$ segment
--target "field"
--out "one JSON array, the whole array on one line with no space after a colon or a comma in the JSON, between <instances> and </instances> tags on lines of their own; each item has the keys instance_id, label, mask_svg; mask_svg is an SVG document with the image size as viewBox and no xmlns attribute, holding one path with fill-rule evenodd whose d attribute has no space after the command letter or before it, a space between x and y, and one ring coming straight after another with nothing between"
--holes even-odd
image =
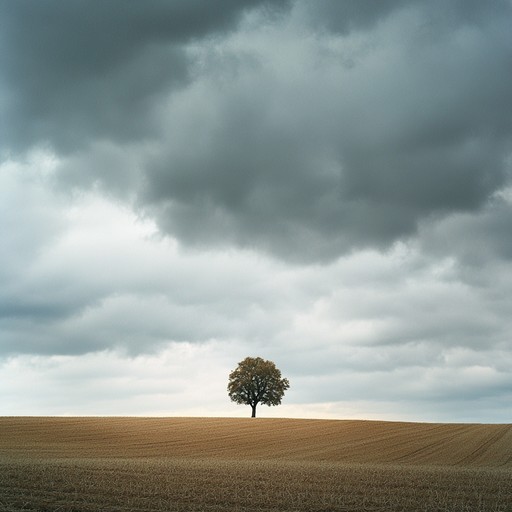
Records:
<instances>
[{"instance_id":1,"label":"field","mask_svg":"<svg viewBox=\"0 0 512 512\"><path fill-rule=\"evenodd\" d=\"M105 512L146 511L445 511L512 511L512 425L431 424L360 421L269 419L173 418L0 418L0 511Z\"/></svg>"}]
</instances>

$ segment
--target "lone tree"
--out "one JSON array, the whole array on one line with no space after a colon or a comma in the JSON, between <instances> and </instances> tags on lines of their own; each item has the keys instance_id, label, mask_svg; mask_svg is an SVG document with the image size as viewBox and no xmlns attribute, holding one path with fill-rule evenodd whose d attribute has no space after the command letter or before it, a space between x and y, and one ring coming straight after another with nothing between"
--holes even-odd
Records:
<instances>
[{"instance_id":1,"label":"lone tree","mask_svg":"<svg viewBox=\"0 0 512 512\"><path fill-rule=\"evenodd\" d=\"M256 417L256 408L259 402L270 406L280 405L285 392L289 387L289 380L281 377L281 372L272 361L265 360L259 357L254 358L248 357L239 363L237 368L230 373L228 387L228 395L234 403L250 405L252 409L252 417Z\"/></svg>"}]
</instances>

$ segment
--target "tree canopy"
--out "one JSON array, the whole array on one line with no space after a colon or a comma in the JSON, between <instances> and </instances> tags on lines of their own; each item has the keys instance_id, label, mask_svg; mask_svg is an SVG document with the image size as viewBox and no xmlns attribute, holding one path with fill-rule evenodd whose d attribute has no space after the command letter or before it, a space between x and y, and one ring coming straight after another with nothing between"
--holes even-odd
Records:
<instances>
[{"instance_id":1,"label":"tree canopy","mask_svg":"<svg viewBox=\"0 0 512 512\"><path fill-rule=\"evenodd\" d=\"M247 357L238 364L237 368L230 373L228 387L228 394L232 401L239 404L250 405L252 410L252 417L256 417L256 408L259 403L274 406L280 404L285 392L289 387L289 380L281 377L281 371L276 367L274 362L257 357Z\"/></svg>"}]
</instances>

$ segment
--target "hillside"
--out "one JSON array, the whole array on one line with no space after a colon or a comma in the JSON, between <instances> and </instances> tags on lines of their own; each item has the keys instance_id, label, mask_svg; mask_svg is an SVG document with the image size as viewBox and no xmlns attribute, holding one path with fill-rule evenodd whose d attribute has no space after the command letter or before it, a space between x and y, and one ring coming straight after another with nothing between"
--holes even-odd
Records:
<instances>
[{"instance_id":1,"label":"hillside","mask_svg":"<svg viewBox=\"0 0 512 512\"><path fill-rule=\"evenodd\" d=\"M116 417L90 418L0 417L0 459L95 458L121 459L154 458L180 458L230 460L284 460L288 461L459 466L512 468L512 425L441 424L364 421L278 419L198 418L122 418Z\"/></svg>"}]
</instances>

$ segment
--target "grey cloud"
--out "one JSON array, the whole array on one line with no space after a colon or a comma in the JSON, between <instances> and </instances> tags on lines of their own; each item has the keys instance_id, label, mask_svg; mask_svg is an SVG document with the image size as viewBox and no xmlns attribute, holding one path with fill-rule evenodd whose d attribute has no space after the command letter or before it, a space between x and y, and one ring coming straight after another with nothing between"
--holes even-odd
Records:
<instances>
[{"instance_id":1,"label":"grey cloud","mask_svg":"<svg viewBox=\"0 0 512 512\"><path fill-rule=\"evenodd\" d=\"M313 3L303 0L297 2L296 7L301 17L316 28L327 29L334 32L345 33L356 30L370 30L378 23L400 10L421 9L424 17L424 28L431 27L435 24L448 26L454 23L459 24L479 24L481 20L489 15L509 13L510 7L508 0L498 0L485 4L478 0L452 0L448 2L441 0L383 0L376 2L369 0L319 0Z\"/></svg>"},{"instance_id":2,"label":"grey cloud","mask_svg":"<svg viewBox=\"0 0 512 512\"><path fill-rule=\"evenodd\" d=\"M160 238L153 238L135 229L133 215L122 209L90 197L74 199L72 212L69 204L58 204L56 194L39 190L39 180L21 180L19 171L15 176L24 184L10 185L4 173L0 195L8 212L13 213L24 199L31 199L21 215L0 217L0 232L4 234L0 278L0 357L9 354L82 354L99 350L118 349L134 354L152 352L170 341L202 343L212 339L268 339L286 323L287 309L301 300L284 293L274 294L279 279L268 279L279 266L248 255L182 253ZM8 234L17 234L12 241ZM289 289L285 278L284 290Z\"/></svg>"},{"instance_id":3,"label":"grey cloud","mask_svg":"<svg viewBox=\"0 0 512 512\"><path fill-rule=\"evenodd\" d=\"M320 397L338 412L339 417L354 417L350 411L360 403L367 411L367 417L379 418L384 411L388 413L387 419L396 420L398 414L403 420L422 421L454 421L489 422L491 417L495 422L506 422L511 383L510 372L504 368L496 368L496 360L502 358L506 364L510 362L509 352L490 351L484 352L471 352L471 360L459 367L452 361L441 360L424 364L419 352L417 361L405 366L383 367L370 371L348 365L335 373L316 372L306 376L294 374L295 393L290 394L290 401L298 403L304 402L315 403ZM388 357L385 352L378 354Z\"/></svg>"},{"instance_id":4,"label":"grey cloud","mask_svg":"<svg viewBox=\"0 0 512 512\"><path fill-rule=\"evenodd\" d=\"M421 227L419 241L422 251L435 257L441 254L453 256L461 264L459 278L470 281L481 279L483 273L487 272L491 269L512 261L512 239L510 235L510 226L512 226L512 202L509 189L504 195L499 194L491 198L482 209L476 212L469 212L454 214L435 223L423 223Z\"/></svg>"},{"instance_id":5,"label":"grey cloud","mask_svg":"<svg viewBox=\"0 0 512 512\"><path fill-rule=\"evenodd\" d=\"M297 2L296 8L299 12L301 17L304 17L306 22L317 28L325 28L337 32L345 33L358 29L366 29L370 28L380 20L391 14L395 10L412 3L411 1L403 0L382 0L378 2L374 2L371 0L346 0L342 1L332 0L319 0L313 3L306 0Z\"/></svg>"},{"instance_id":6,"label":"grey cloud","mask_svg":"<svg viewBox=\"0 0 512 512\"><path fill-rule=\"evenodd\" d=\"M0 16L2 20L0 60L3 107L0 131L4 151L11 152L44 143L62 152L87 146L90 140L103 138L123 141L151 137L154 133L153 115L157 98L188 80L188 63L183 44L196 38L205 37L231 29L246 10L263 5L283 6L286 2L224 0L220 2L151 0L146 2L125 2L117 0L83 2L75 0L63 3L55 0L43 2L29 0L20 2L1 1Z\"/></svg>"},{"instance_id":7,"label":"grey cloud","mask_svg":"<svg viewBox=\"0 0 512 512\"><path fill-rule=\"evenodd\" d=\"M197 414L220 414L226 402L225 378L237 361L249 354L261 354L275 361L294 385L285 403L302 413L315 404L335 403L337 417L348 417L351 405L366 401L365 417L371 417L386 406L389 419L468 421L502 421L510 396L510 294L509 261L489 248L494 258L481 259L478 276L474 265L472 281L461 271L465 259L455 257L465 229L472 227L469 236L477 239L488 230L494 233L489 240L496 240L506 232L493 224L501 219L508 200L506 193L480 212L439 220L437 230L419 232L422 240L398 245L388 252L372 250L351 253L325 265L290 266L248 251L194 251L134 229L132 215L94 197L74 201L74 215L61 204L54 204L55 194L38 192L37 181L31 185L17 174L23 185L0 188L2 199L20 202L25 191L31 199L26 218L16 218L18 231L30 233L30 225L39 227L37 214L44 203L51 238L34 243L21 265L12 264L18 250L12 246L1 262L11 270L1 275L0 365L5 391L1 391L7 410L22 413L97 413L105 410L108 414L146 413L148 405L135 400L143 388L158 411L176 411L181 399L161 394L170 387L167 381L153 383L146 391L144 382L134 382L133 363L138 361L150 382L155 376L155 360L163 374L181 365L185 352L184 378L175 384L177 397L209 385L220 391L213 404L206 406L197 397ZM99 390L113 379L125 390L111 395L108 407L89 400L90 389ZM211 366L212 357L223 358L213 380L190 380L190 366ZM442 237L454 237L452 253L443 248ZM52 226L50 220L63 211L63 223ZM68 394L68 389L86 389L83 394ZM214 352L203 351L212 342ZM277 413L289 415L285 407Z\"/></svg>"},{"instance_id":8,"label":"grey cloud","mask_svg":"<svg viewBox=\"0 0 512 512\"><path fill-rule=\"evenodd\" d=\"M68 390L90 382L95 393L109 385L112 365L118 386L102 410L112 413L116 396L123 401L113 413L147 411L132 380L134 364L148 380L148 398L159 412L170 410L160 394L169 381L153 382L155 363L162 375L182 365L182 377L173 383L175 405L194 397L198 412L224 410L227 371L249 353L273 359L293 383L289 404L333 404L338 417L347 417L342 404L366 402L365 415L386 409L389 419L402 413L426 420L503 419L510 414L510 385L512 172L512 8L509 1L416 0L285 2L249 1L48 2L0 0L0 151L12 159L0 166L0 372L14 411L21 396L28 396L24 411L69 411L77 399ZM217 359L214 379L190 380L191 370ZM213 405L201 403L204 384L221 390ZM98 405L85 385L83 411L93 413ZM36 404L46 394L50 410Z\"/></svg>"},{"instance_id":9,"label":"grey cloud","mask_svg":"<svg viewBox=\"0 0 512 512\"><path fill-rule=\"evenodd\" d=\"M237 34L231 42L219 43L218 49L204 48L200 60L217 64L201 68L193 85L169 105L165 149L150 160L145 170L145 187L138 198L138 206L157 218L162 230L179 236L184 242L198 245L233 244L266 250L288 260L325 260L357 247L389 247L395 240L415 235L421 220L455 211L474 211L482 207L490 195L507 183L512 121L512 70L508 64L512 55L512 39L507 28L512 12L501 2L486 4L485 15L471 26L455 17L448 17L442 38L435 29L424 29L425 11L442 13L463 8L456 2L429 7L416 2L410 10L397 10L365 37L324 35L300 40L296 26L275 26L272 41L281 40L281 50L255 32ZM239 47L249 59L237 59Z\"/></svg>"},{"instance_id":10,"label":"grey cloud","mask_svg":"<svg viewBox=\"0 0 512 512\"><path fill-rule=\"evenodd\" d=\"M512 306L510 295L512 282L509 276L509 263L489 261L467 275L462 262L451 256L431 255L409 246L385 254L374 252L358 253L339 260L323 272L317 269L313 274L317 290L310 289L311 305L300 310L287 331L279 339L279 357L285 360L288 368L297 378L326 379L344 381L333 388L342 394L349 382L353 389L347 394L365 400L380 394L370 387L381 381L398 382L395 389L386 388L382 394L398 398L400 389L411 388L407 375L412 372L414 380L425 374L421 389L410 389L410 395L423 396L430 393L431 402L461 394L462 385L452 375L460 375L460 382L470 382L475 378L482 379L482 384L489 393L495 388L493 382L505 392L510 354L509 334L512 327L508 312ZM445 389L432 378L437 372L450 387ZM468 396L476 397L479 388L468 384ZM294 340L294 350L287 350L289 340ZM328 395L330 400L336 400L335 392ZM319 394L327 397L326 388ZM361 379L357 385L354 379Z\"/></svg>"},{"instance_id":11,"label":"grey cloud","mask_svg":"<svg viewBox=\"0 0 512 512\"><path fill-rule=\"evenodd\" d=\"M509 28L512 6L501 0L489 2L321 2L313 13L311 4L297 1L283 16L241 16L256 7L293 5L288 2L253 2L150 2L141 7L138 3L92 3L85 14L79 3L2 3L8 25L3 34L2 56L4 105L4 140L10 149L45 142L58 151L68 151L55 178L61 186L78 188L101 187L107 194L114 193L157 221L162 231L191 246L234 246L262 250L289 261L326 261L355 249L367 247L388 248L397 240L415 236L422 221L456 212L479 211L493 193L508 184L512 125L512 39ZM324 32L316 23L322 17L340 26Z\"/></svg>"}]
</instances>

